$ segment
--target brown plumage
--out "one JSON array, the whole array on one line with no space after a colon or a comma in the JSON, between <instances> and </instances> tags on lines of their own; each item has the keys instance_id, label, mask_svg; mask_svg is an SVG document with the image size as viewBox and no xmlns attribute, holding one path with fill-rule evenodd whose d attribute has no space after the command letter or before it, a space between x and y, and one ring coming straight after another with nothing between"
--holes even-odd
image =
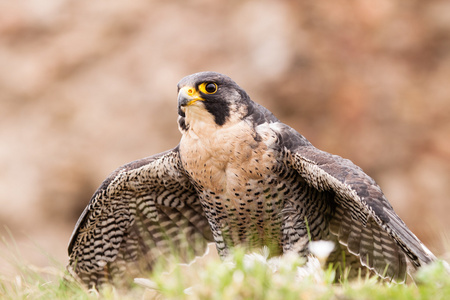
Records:
<instances>
[{"instance_id":1,"label":"brown plumage","mask_svg":"<svg viewBox=\"0 0 450 300\"><path fill-rule=\"evenodd\" d=\"M186 77L179 82L179 128L182 134L180 144L172 150L120 167L107 178L96 192L77 223L69 245L69 271L86 284L93 285L123 277L118 275L125 274L129 278L151 268L157 257L181 256L187 259L204 251L206 242L215 241L220 256L225 257L232 246L241 245L250 249L268 246L272 255L294 252L304 255L308 254L309 233L311 240L329 240L336 243L336 248L327 260L331 263L340 263L353 268L361 267L384 278L402 282L419 267L434 260L434 256L416 237L396 214L376 183L358 167L348 160L316 149L300 134L274 117L268 110L253 102L239 86L226 76L211 72L203 72Z\"/></svg>"}]
</instances>

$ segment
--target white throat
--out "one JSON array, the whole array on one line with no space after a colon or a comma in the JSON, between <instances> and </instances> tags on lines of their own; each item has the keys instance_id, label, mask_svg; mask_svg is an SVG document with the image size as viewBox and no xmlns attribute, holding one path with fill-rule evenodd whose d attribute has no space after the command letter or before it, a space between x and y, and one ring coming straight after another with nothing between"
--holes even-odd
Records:
<instances>
[{"instance_id":1,"label":"white throat","mask_svg":"<svg viewBox=\"0 0 450 300\"><path fill-rule=\"evenodd\" d=\"M191 105L193 106L186 107L184 112L185 114L185 123L188 127L188 130L186 132L180 131L184 135L189 135L192 137L203 137L207 138L221 128L215 123L214 116L209 113L205 108L198 105Z\"/></svg>"}]
</instances>

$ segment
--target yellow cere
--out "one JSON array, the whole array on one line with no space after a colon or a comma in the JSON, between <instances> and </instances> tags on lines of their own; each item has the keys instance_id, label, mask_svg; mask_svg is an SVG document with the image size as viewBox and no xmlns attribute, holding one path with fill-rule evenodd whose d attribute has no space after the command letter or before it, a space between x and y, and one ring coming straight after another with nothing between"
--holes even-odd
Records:
<instances>
[{"instance_id":1,"label":"yellow cere","mask_svg":"<svg viewBox=\"0 0 450 300\"><path fill-rule=\"evenodd\" d=\"M193 88L187 88L187 93L189 96L193 96L195 92L195 89Z\"/></svg>"},{"instance_id":2,"label":"yellow cere","mask_svg":"<svg viewBox=\"0 0 450 300\"><path fill-rule=\"evenodd\" d=\"M200 97L200 95L198 91L193 87L186 86L181 89L183 92L184 93L192 99L186 104L188 106L194 104L197 100L203 101L204 99Z\"/></svg>"}]
</instances>

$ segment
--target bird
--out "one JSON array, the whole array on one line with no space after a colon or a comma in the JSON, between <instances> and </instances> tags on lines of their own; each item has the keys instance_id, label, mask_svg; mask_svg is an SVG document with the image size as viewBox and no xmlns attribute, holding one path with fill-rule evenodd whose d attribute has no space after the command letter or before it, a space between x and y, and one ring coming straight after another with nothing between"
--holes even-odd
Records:
<instances>
[{"instance_id":1,"label":"bird","mask_svg":"<svg viewBox=\"0 0 450 300\"><path fill-rule=\"evenodd\" d=\"M281 122L267 109L252 100L244 90L228 76L208 71L185 76L178 84L178 127L182 136L178 145L167 151L123 165L111 173L95 192L76 224L68 245L69 261L67 267L70 274L83 284L93 287L109 283L119 283L140 273L152 270L159 259L169 261L175 258L188 260L204 252L209 242L214 242L219 256L226 259L234 247L243 247L249 251L266 247L272 257L293 253L306 257L311 253L309 245L312 241L328 240L334 244L334 249L327 259L327 263L354 272L374 274L387 281L402 282L414 275L417 269L436 260L435 256L408 228L396 213L375 181L349 160L317 149L306 138L291 127Z\"/></svg>"}]
</instances>

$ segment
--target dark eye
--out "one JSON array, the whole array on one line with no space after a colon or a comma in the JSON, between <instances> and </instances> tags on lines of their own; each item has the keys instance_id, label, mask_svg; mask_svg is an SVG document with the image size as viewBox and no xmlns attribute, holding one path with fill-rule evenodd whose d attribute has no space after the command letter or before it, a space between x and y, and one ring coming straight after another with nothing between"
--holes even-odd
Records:
<instances>
[{"instance_id":1,"label":"dark eye","mask_svg":"<svg viewBox=\"0 0 450 300\"><path fill-rule=\"evenodd\" d=\"M217 85L214 83L207 83L205 87L206 92L209 93L215 93L217 90Z\"/></svg>"}]
</instances>

